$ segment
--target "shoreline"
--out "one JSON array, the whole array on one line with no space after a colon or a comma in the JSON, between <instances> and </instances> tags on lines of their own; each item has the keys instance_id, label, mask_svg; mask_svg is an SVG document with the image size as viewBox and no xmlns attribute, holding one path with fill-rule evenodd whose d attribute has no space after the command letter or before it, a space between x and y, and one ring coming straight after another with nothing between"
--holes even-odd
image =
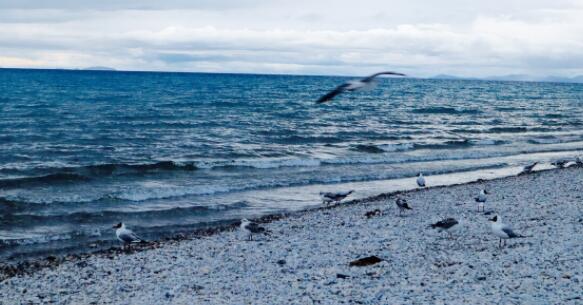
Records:
<instances>
[{"instance_id":1,"label":"shoreline","mask_svg":"<svg viewBox=\"0 0 583 305\"><path fill-rule=\"evenodd\" d=\"M238 222L222 224L196 229L188 233L181 233L156 240L149 241L145 244L133 244L130 250L122 250L120 246L113 246L108 248L95 251L68 254L57 256L50 255L8 263L0 263L0 282L17 275L28 274L41 269L54 267L64 262L84 260L93 256L101 256L122 255L145 251L162 247L168 244L191 240L206 236L210 236L238 229ZM300 216L307 213L338 208L342 206L352 205L373 202L390 198L402 194L407 194L427 190L433 190L465 185L470 185L509 179L517 177L525 174L519 174L515 175L486 179L478 179L466 182L431 186L422 189L418 188L402 190L397 190L366 197L344 201L340 204L325 206L320 205L296 211L270 214L251 219L253 221L262 224L270 223L284 218ZM547 168L535 171L525 175L536 175L551 171L558 171L568 169L566 168Z\"/></svg>"},{"instance_id":2,"label":"shoreline","mask_svg":"<svg viewBox=\"0 0 583 305\"><path fill-rule=\"evenodd\" d=\"M239 224L235 222L200 228L187 233L181 233L156 240L149 241L144 244L135 244L128 250L122 250L121 246L113 246L108 248L95 251L68 254L59 256L49 255L42 257L28 259L6 263L0 262L0 283L9 278L20 275L29 274L42 269L55 267L65 262L80 261L95 256L109 257L112 255L122 255L151 250L162 247L168 244L177 243L231 231L238 229ZM427 190L431 190L447 188L458 186L478 184L482 183L515 178L525 174L518 174L516 175L506 176L489 179L478 179L466 182L431 186L423 188L418 188L392 191L362 198L348 200L344 201L340 204L325 206L320 205L296 211L264 215L250 220L262 224L266 224L286 218L300 216L307 213L312 213L317 211L335 209L343 206L367 203L387 199L402 194L407 194ZM558 171L568 169L566 168L544 168L525 175L536 175L551 171Z\"/></svg>"},{"instance_id":3,"label":"shoreline","mask_svg":"<svg viewBox=\"0 0 583 305\"><path fill-rule=\"evenodd\" d=\"M196 229L188 233L180 233L175 235L162 238L158 240L149 241L145 244L135 244L128 250L122 250L120 246L114 246L104 249L88 252L75 253L57 256L51 255L7 263L0 263L0 283L9 278L19 275L30 274L38 270L55 267L65 262L80 261L95 256L101 256L108 257L112 255L122 255L151 250L162 247L168 244L191 240L205 236L209 236L235 230L240 226L235 222ZM359 204L383 200L401 194L405 194L424 190L446 188L454 186L475 184L487 181L492 181L511 178L517 176L506 176L489 179L479 179L466 182L443 185L430 186L423 189L418 188L403 190L398 190L361 198L344 201L340 204L325 206L320 205L296 211L271 214L264 215L250 220L262 224L266 224L289 217L300 216L304 214L322 210L328 210L337 208L341 206ZM544 169L531 173L530 175L547 171L555 169Z\"/></svg>"},{"instance_id":4,"label":"shoreline","mask_svg":"<svg viewBox=\"0 0 583 305\"><path fill-rule=\"evenodd\" d=\"M407 257L409 251L401 252L401 247L414 247L409 249L410 253L421 253L429 251L437 251L435 255L440 259L439 264L433 267L429 266L430 270L437 268L436 270L447 269L452 266L457 266L452 268L462 268L465 273L475 273L479 267L467 261L482 260L487 258L491 260L501 256L515 257L514 251L523 248L540 248L533 239L526 241L510 241L508 247L497 252L496 248L497 244L492 236L474 236L466 247L485 253L486 257L471 258L472 253L463 253L465 249L457 249L455 245L452 249L444 248L441 240L434 241L423 234L412 237L403 237L393 230L389 232L385 232L388 228L400 225L407 226L409 232L420 230L426 232L426 224L434 220L438 216L430 211L437 209L440 217L447 215L455 216L457 214L452 211L462 209L468 218L474 218L476 213L471 202L471 208L466 206L475 190L474 185L484 185L504 189L506 193L501 194L494 190L495 197L493 205L500 205L503 201L503 207L516 210L514 217L509 217L510 213L502 211L506 221L521 231L537 229L531 226L531 222L540 222L541 215L537 216L527 216L528 213L537 212L530 209L517 209L518 204L511 204L510 200L516 200L525 205L534 205L541 209L541 203L535 202L539 197L532 198L527 197L544 189L555 190L548 184L557 183L556 190L559 191L572 186L564 178L573 175L579 180L583 179L583 174L579 168L565 168L567 169L547 170L539 171L526 175L497 178L489 180L478 180L460 184L430 187L425 189L406 190L380 194L376 196L349 201L342 204L328 207L319 207L290 213L283 215L270 215L262 217L257 220L274 232L274 237L260 239L256 242L242 242L238 237L238 231L234 230L237 226L236 224L196 231L191 234L164 239L129 251L122 251L118 248L112 248L107 250L89 254L67 256L63 258L48 258L35 262L22 263L19 267L8 267L4 266L0 278L0 282L12 287L26 287L38 283L39 279L47 276L58 277L63 276L58 270L64 270L69 276L87 269L87 265L94 269L92 273L103 268L110 270L117 270L102 266L105 264L117 264L120 260L126 262L134 259L164 262L175 260L188 265L202 261L212 266L208 267L203 266L199 268L192 267L195 273L206 278L210 278L215 274L205 269L218 268L213 260L216 255L220 256L227 251L231 254L227 257L222 257L228 264L230 259L235 260L238 265L245 262L245 256L237 256L239 248L245 248L248 252L255 243L259 248L269 251L287 255L287 263L279 269L284 270L294 262L311 265L310 261L304 263L305 258L301 255L289 257L289 253L293 253L296 249L287 249L287 254L281 253L277 246L272 244L277 243L280 247L288 244L283 240L290 240L294 245L298 245L297 251L301 252L310 251L318 253L324 249L304 249L305 243L313 242L317 244L333 242L329 246L333 248L345 244L350 245L355 238L369 240L370 244L366 243L348 247L347 251L351 253L367 253L379 255L389 263L384 262L374 266L362 268L362 270L373 270L378 274L370 277L376 277L385 278L390 269L391 274L399 269L401 273L411 273L418 268L413 266L413 271L407 270L400 270L398 265L393 265L392 261L409 260L413 258ZM323 256L314 259L319 267L313 267L324 273L327 281L339 274L343 276L348 273L355 273L348 275L349 279L360 280L368 279L366 273L346 269L344 265L346 257L339 258ZM539 194L545 202L551 202L562 196L569 196L571 202L565 201L580 214L572 215L564 213L556 217L578 217L578 223L574 220L574 227L580 227L583 223L583 215L581 215L581 201L579 196L571 198L574 194L567 192L561 194ZM396 210L392 207L394 203L388 200L398 195L409 198L413 203L413 209L412 216L400 217L395 217ZM583 258L583 249L575 243L578 241L581 245L581 237L572 245L568 244L570 248L569 257L556 258L557 260L566 259L575 259L571 261L565 261L564 264L568 265L573 263L579 266L579 260ZM583 271L581 267L572 267L565 269L571 271L554 277L560 280L576 281L575 285L583 280ZM174 258L168 258L168 253L180 253L185 254L184 249L192 247L196 248L198 243L202 243L209 248L201 248L202 253L194 253L190 255L197 257L194 262L178 255ZM529 256L522 256L522 252L519 258L514 258L515 263L506 267L511 268L523 262L528 262L530 266L539 266L548 264L543 261L529 262L535 260L542 259L532 252ZM444 196L454 198L465 198L463 203L451 203L446 206L439 207L431 204L432 200L439 200ZM387 210L387 214L369 219L363 219L363 213L376 208ZM263 271L275 272L272 267L273 263L257 260L257 266L247 266L247 268L259 268ZM352 226L350 222L354 222L353 226L361 226L356 235L344 240L343 234L350 235L354 233L351 229L347 231L346 226ZM339 277L332 284L326 285L327 282L317 290L321 292L331 286L336 285L341 281L349 282L353 280L344 280ZM428 286L415 286L421 291L425 291L421 287L441 287L442 283L426 284L432 279L425 279L421 282ZM203 291L199 300L214 304L215 299ZM187 293L183 292L171 292L172 299L178 299L178 296L186 297ZM133 270L123 276L134 277L140 278L142 274ZM365 251L375 243L379 243L383 246L375 250ZM11 292L0 289L0 296L13 296ZM307 272L312 277L318 277L320 273L312 274L312 267L301 272ZM296 271L289 273L289 269L282 276L286 277L298 275ZM417 245L411 245L409 238L418 239ZM546 243L549 236L538 235L534 239L543 238ZM483 218L480 213L477 223L481 228ZM489 280L481 280L482 276L478 276L477 283L489 282ZM330 260L335 261L340 266L330 266ZM535 189L527 189L531 183L536 183ZM309 285L313 284L314 280L305 280ZM429 231L430 236L434 239L434 231ZM430 260L436 257L425 257L424 260ZM338 234L336 230L344 230L342 234ZM333 252L326 255L330 256L338 255ZM175 268L166 266L171 270L178 272ZM503 271L503 276L512 276ZM517 222L515 217L524 218ZM417 248L421 246L425 247L423 251ZM561 298L564 302L570 302L565 298ZM547 235L554 232L546 230ZM130 288L133 293L141 294ZM542 177L547 177L552 179L539 179ZM547 275L550 271L545 269L544 271ZM231 270L231 274L240 274ZM230 278L225 275L223 281ZM550 210L551 215L555 215L554 211ZM355 260L358 255L351 255ZM420 208L423 204L427 210ZM212 286L202 285L208 289ZM259 296L266 297L258 291ZM493 257L489 257L487 253L491 253ZM148 281L155 278L142 279ZM305 292L307 288L298 290ZM545 255L544 259L552 258ZM303 236L296 238L295 234ZM359 297L365 297L358 292ZM199 289L195 289L197 296ZM248 271L244 270L242 276ZM275 255L274 260L279 259ZM470 225L475 223L471 220ZM545 227L548 222L544 221ZM471 259L466 258L469 254ZM321 264L320 260L326 261ZM265 280L274 281L270 278ZM161 301L166 300L163 296ZM70 300L80 300L74 298ZM552 302L542 302L547 304ZM323 231L319 232L316 228ZM497 287L496 291L501 290ZM572 300L581 300L576 298Z\"/></svg>"}]
</instances>

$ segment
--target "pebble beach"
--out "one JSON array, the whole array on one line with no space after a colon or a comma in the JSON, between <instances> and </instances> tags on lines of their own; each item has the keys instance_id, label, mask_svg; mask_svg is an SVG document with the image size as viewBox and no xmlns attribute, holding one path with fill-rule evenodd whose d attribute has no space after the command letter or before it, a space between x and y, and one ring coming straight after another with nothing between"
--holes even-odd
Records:
<instances>
[{"instance_id":1,"label":"pebble beach","mask_svg":"<svg viewBox=\"0 0 583 305\"><path fill-rule=\"evenodd\" d=\"M320 208L297 213L263 224L272 234L254 236L254 241L247 241L241 232L235 229L178 241L169 241L156 248L115 254L97 254L5 278L0 283L0 305L34 304L404 304L583 304L583 169L567 168L468 184L424 189L380 196L373 200L350 201L330 208ZM505 247L499 249L497 237L491 234L488 219L497 214L525 238L509 240ZM447 217L455 217L461 223L451 237L430 228L430 224ZM481 188L487 188L490 194L484 212L478 212L474 199ZM350 261L375 255L382 261L366 266L350 266ZM400 216L394 200L398 196L405 198L413 209ZM368 212L379 209L381 213L365 216ZM426 178L431 187L431 177Z\"/></svg>"}]
</instances>

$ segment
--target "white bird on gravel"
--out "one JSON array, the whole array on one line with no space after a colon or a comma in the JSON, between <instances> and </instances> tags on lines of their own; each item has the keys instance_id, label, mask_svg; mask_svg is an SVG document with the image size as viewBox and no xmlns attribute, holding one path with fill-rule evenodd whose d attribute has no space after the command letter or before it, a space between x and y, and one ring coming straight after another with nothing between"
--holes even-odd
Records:
<instances>
[{"instance_id":1,"label":"white bird on gravel","mask_svg":"<svg viewBox=\"0 0 583 305\"><path fill-rule=\"evenodd\" d=\"M117 224L112 227L116 229L116 235L117 239L123 243L124 245L134 243L140 243L145 242L142 238L138 237L134 232L126 228L125 224L121 222Z\"/></svg>"},{"instance_id":2,"label":"white bird on gravel","mask_svg":"<svg viewBox=\"0 0 583 305\"><path fill-rule=\"evenodd\" d=\"M482 188L478 196L474 198L475 200L478 204L478 213L480 210L480 206L482 209L483 212L484 210L484 204L485 204L487 200L487 196L486 195L488 194L487 190L483 189Z\"/></svg>"},{"instance_id":3,"label":"white bird on gravel","mask_svg":"<svg viewBox=\"0 0 583 305\"><path fill-rule=\"evenodd\" d=\"M248 240L253 240L253 234L261 234L259 233L265 234L269 234L269 233L265 228L260 226L256 223L250 221L246 219L242 219L241 222L240 227L243 232L247 235Z\"/></svg>"},{"instance_id":4,"label":"white bird on gravel","mask_svg":"<svg viewBox=\"0 0 583 305\"><path fill-rule=\"evenodd\" d=\"M417 179L416 181L418 186L421 187L425 187L426 185L426 183L425 178L424 178L422 173L420 173L417 175Z\"/></svg>"},{"instance_id":5,"label":"white bird on gravel","mask_svg":"<svg viewBox=\"0 0 583 305\"><path fill-rule=\"evenodd\" d=\"M497 215L496 215L491 219L488 220L491 222L491 229L493 234L500 238L499 244L499 248L506 244L506 240L508 239L515 238L524 238L527 236L520 235L515 233L510 226L506 225L501 222L501 218ZM504 244L502 243L503 241L504 239Z\"/></svg>"}]
</instances>

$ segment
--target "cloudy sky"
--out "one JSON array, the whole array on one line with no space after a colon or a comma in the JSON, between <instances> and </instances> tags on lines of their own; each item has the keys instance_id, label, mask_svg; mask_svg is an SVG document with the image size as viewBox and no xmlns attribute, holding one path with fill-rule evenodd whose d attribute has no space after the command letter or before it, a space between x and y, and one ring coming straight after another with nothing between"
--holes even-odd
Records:
<instances>
[{"instance_id":1,"label":"cloudy sky","mask_svg":"<svg viewBox=\"0 0 583 305\"><path fill-rule=\"evenodd\" d=\"M81 68L91 66L107 66L125 70L185 71L357 75L385 69L393 69L417 76L448 74L480 77L494 75L514 74L572 76L583 74L583 0L492 0L488 1L454 0L429 1L353 0L318 1L314 0L201 0L197 1L177 0L112 0L90 1L66 0L0 0L0 67L61 68Z\"/></svg>"}]
</instances>

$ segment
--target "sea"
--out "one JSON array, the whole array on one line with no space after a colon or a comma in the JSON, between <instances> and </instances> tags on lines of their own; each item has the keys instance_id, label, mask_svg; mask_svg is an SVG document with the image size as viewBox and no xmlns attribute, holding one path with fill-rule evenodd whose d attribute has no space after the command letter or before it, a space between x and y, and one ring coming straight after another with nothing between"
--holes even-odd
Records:
<instances>
[{"instance_id":1,"label":"sea","mask_svg":"<svg viewBox=\"0 0 583 305\"><path fill-rule=\"evenodd\" d=\"M583 84L404 78L380 78L373 89L345 94L326 104L314 104L322 94L355 77L53 70L0 69L0 260L17 261L34 257L97 250L117 245L112 225L122 222L144 238L151 240L270 214L287 213L322 206L319 192L356 190L352 198L362 198L390 191L415 188L415 174L423 172L429 186L465 182L481 178L494 178L516 174L522 166L537 161L546 164L558 159L573 159L583 153Z\"/></svg>"}]
</instances>

